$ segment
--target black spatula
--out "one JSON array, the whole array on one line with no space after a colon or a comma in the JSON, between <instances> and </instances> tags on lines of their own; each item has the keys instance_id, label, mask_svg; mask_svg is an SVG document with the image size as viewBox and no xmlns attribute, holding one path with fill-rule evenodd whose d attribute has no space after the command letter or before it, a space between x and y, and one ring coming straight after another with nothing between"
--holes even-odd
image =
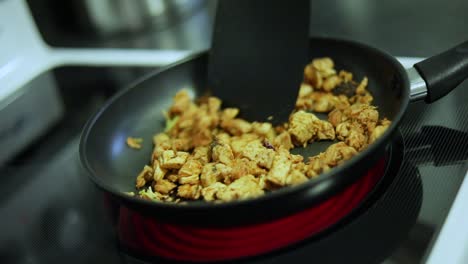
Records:
<instances>
[{"instance_id":1,"label":"black spatula","mask_svg":"<svg viewBox=\"0 0 468 264\"><path fill-rule=\"evenodd\" d=\"M214 94L222 99L225 106L240 107L242 117L250 121L265 121L273 115L272 123L280 123L286 121L294 105L303 76L303 71L308 59L309 0L296 0L292 1L276 0L220 0L218 4L209 63L209 80L210 88Z\"/></svg>"}]
</instances>

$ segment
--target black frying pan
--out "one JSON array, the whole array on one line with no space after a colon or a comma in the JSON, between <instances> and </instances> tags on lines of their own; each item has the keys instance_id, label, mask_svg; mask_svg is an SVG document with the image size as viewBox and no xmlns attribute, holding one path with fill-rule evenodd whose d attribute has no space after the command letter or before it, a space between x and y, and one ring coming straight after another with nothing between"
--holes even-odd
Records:
<instances>
[{"instance_id":1,"label":"black frying pan","mask_svg":"<svg viewBox=\"0 0 468 264\"><path fill-rule=\"evenodd\" d=\"M336 68L351 71L358 80L365 76L369 78L369 88L381 115L394 121L385 134L361 153L343 164L301 185L284 188L254 199L217 204L202 202L194 202L185 205L153 202L126 195L122 192L135 191L135 176L149 160L152 150L152 135L164 129L164 119L161 112L169 107L176 92L182 88L188 88L196 95L203 95L207 90L207 70L208 52L197 54L142 78L110 99L98 113L91 118L84 128L80 144L80 155L82 163L89 173L91 180L105 192L111 195L121 203L138 211L168 222L207 226L218 225L236 225L270 220L306 209L338 192L357 180L380 158L396 133L400 122L410 100L425 99L429 104L446 94L468 76L468 42L415 65L415 69L405 70L395 58L379 50L359 43L342 40L322 38L312 38L310 42L310 59L318 57L329 56L336 62ZM138 151L128 148L125 142L128 136L144 137L144 147ZM312 144L308 148L313 153L316 144ZM259 100L269 100L267 95ZM223 99L223 94L214 94Z\"/></svg>"}]
</instances>

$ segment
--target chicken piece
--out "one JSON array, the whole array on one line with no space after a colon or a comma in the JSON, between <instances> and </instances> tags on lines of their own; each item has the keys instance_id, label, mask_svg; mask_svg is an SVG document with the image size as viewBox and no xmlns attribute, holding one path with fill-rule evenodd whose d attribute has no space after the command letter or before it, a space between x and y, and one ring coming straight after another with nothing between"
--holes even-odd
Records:
<instances>
[{"instance_id":1,"label":"chicken piece","mask_svg":"<svg viewBox=\"0 0 468 264\"><path fill-rule=\"evenodd\" d=\"M158 192L153 192L152 187L149 187L145 190L141 190L139 193L139 197L143 199L150 200L155 201L153 200L160 201L164 201L167 199L168 195L165 195Z\"/></svg>"},{"instance_id":2,"label":"chicken piece","mask_svg":"<svg viewBox=\"0 0 468 264\"><path fill-rule=\"evenodd\" d=\"M303 169L307 172L305 173L308 178L312 178L318 175L324 171L329 170L330 168L327 163L326 165L323 160L324 154L325 153L321 153L317 155L312 157L309 157L309 162L305 169Z\"/></svg>"},{"instance_id":3,"label":"chicken piece","mask_svg":"<svg viewBox=\"0 0 468 264\"><path fill-rule=\"evenodd\" d=\"M295 143L300 146L306 146L307 142L314 136L314 131L311 129L313 125L313 121L318 119L314 114L308 113L304 111L300 110L290 116L289 121L290 126L288 130L289 134L292 136Z\"/></svg>"},{"instance_id":4,"label":"chicken piece","mask_svg":"<svg viewBox=\"0 0 468 264\"><path fill-rule=\"evenodd\" d=\"M176 114L174 115L180 114L187 110L192 102L192 101L187 90L184 89L178 92L177 92L173 99L173 103L171 107L170 108L169 113L172 115Z\"/></svg>"},{"instance_id":5,"label":"chicken piece","mask_svg":"<svg viewBox=\"0 0 468 264\"><path fill-rule=\"evenodd\" d=\"M165 150L159 158L159 163L161 167L161 168L168 169L180 169L182 166L186 161L190 153L179 151L176 152L172 150Z\"/></svg>"},{"instance_id":6,"label":"chicken piece","mask_svg":"<svg viewBox=\"0 0 468 264\"><path fill-rule=\"evenodd\" d=\"M391 122L387 119L383 119L378 126L376 126L372 132L369 137L369 144L375 142L387 129L390 126Z\"/></svg>"},{"instance_id":7,"label":"chicken piece","mask_svg":"<svg viewBox=\"0 0 468 264\"><path fill-rule=\"evenodd\" d=\"M196 200L200 198L201 190L201 186L199 185L184 184L179 186L177 191L177 195L182 198L193 200Z\"/></svg>"},{"instance_id":8,"label":"chicken piece","mask_svg":"<svg viewBox=\"0 0 468 264\"><path fill-rule=\"evenodd\" d=\"M304 81L310 85L314 88L319 89L321 88L323 82L321 73L320 73L311 63L307 65L304 70Z\"/></svg>"},{"instance_id":9,"label":"chicken piece","mask_svg":"<svg viewBox=\"0 0 468 264\"><path fill-rule=\"evenodd\" d=\"M332 124L326 121L322 120L314 120L312 125L314 132L315 130L315 136L314 134L313 139L322 140L334 140L335 138L335 131Z\"/></svg>"},{"instance_id":10,"label":"chicken piece","mask_svg":"<svg viewBox=\"0 0 468 264\"><path fill-rule=\"evenodd\" d=\"M266 173L267 171L266 169L262 168L257 165L256 161L252 161L246 158L238 158L240 159L236 159L232 167L231 173L224 177L224 182L227 184L246 175L250 174L255 176L259 176Z\"/></svg>"},{"instance_id":11,"label":"chicken piece","mask_svg":"<svg viewBox=\"0 0 468 264\"><path fill-rule=\"evenodd\" d=\"M194 175L198 175L201 173L203 166L203 165L199 160L195 159L192 157L190 157L184 165L183 163L183 165L178 172L178 175L181 177L185 177Z\"/></svg>"},{"instance_id":12,"label":"chicken piece","mask_svg":"<svg viewBox=\"0 0 468 264\"><path fill-rule=\"evenodd\" d=\"M221 127L231 134L232 135L241 135L245 133L249 133L252 129L252 127L251 123L239 118L235 118L237 119L223 120L221 123Z\"/></svg>"},{"instance_id":13,"label":"chicken piece","mask_svg":"<svg viewBox=\"0 0 468 264\"><path fill-rule=\"evenodd\" d=\"M278 186L282 186L286 185L286 179L288 174L289 174L292 164L292 163L289 151L288 151L284 149L279 149L273 161L272 166L266 177L266 180Z\"/></svg>"},{"instance_id":14,"label":"chicken piece","mask_svg":"<svg viewBox=\"0 0 468 264\"><path fill-rule=\"evenodd\" d=\"M210 162L210 156L209 151L210 153L210 148L207 146L199 146L195 148L192 155L193 159L196 160L200 161L203 165L209 162Z\"/></svg>"},{"instance_id":15,"label":"chicken piece","mask_svg":"<svg viewBox=\"0 0 468 264\"><path fill-rule=\"evenodd\" d=\"M137 177L136 182L136 187L139 188L144 187L147 182L151 181L151 180L153 176L153 170L150 166L146 165L145 165L143 169L139 174Z\"/></svg>"},{"instance_id":16,"label":"chicken piece","mask_svg":"<svg viewBox=\"0 0 468 264\"><path fill-rule=\"evenodd\" d=\"M226 188L227 186L224 184L220 182L216 182L206 187L201 190L201 194L203 197L205 201L212 201L216 200L216 196L218 192L219 193L223 192Z\"/></svg>"},{"instance_id":17,"label":"chicken piece","mask_svg":"<svg viewBox=\"0 0 468 264\"><path fill-rule=\"evenodd\" d=\"M232 168L229 167L221 163L208 163L204 165L200 178L202 186L206 187L214 183L219 181L224 180L224 177L229 176L232 172Z\"/></svg>"},{"instance_id":18,"label":"chicken piece","mask_svg":"<svg viewBox=\"0 0 468 264\"><path fill-rule=\"evenodd\" d=\"M362 81L359 84L356 89L356 94L363 95L367 92L366 88L368 84L368 78L366 77L364 77Z\"/></svg>"},{"instance_id":19,"label":"chicken piece","mask_svg":"<svg viewBox=\"0 0 468 264\"><path fill-rule=\"evenodd\" d=\"M235 136L231 138L231 144L230 144L234 154L236 157L239 156L245 146L251 141L259 139L259 136L256 134L251 133L247 133L240 136Z\"/></svg>"},{"instance_id":20,"label":"chicken piece","mask_svg":"<svg viewBox=\"0 0 468 264\"><path fill-rule=\"evenodd\" d=\"M280 147L285 149L288 150L292 149L295 146L292 144L291 135L286 131L283 132L277 136L275 138L273 141L273 146L276 148L280 148Z\"/></svg>"},{"instance_id":21,"label":"chicken piece","mask_svg":"<svg viewBox=\"0 0 468 264\"><path fill-rule=\"evenodd\" d=\"M331 75L325 79L322 85L322 89L327 92L330 92L342 83L342 79L339 76L335 75Z\"/></svg>"},{"instance_id":22,"label":"chicken piece","mask_svg":"<svg viewBox=\"0 0 468 264\"><path fill-rule=\"evenodd\" d=\"M304 182L308 180L308 179L305 175L305 174L298 170L293 170L287 175L285 183L287 185L296 185Z\"/></svg>"},{"instance_id":23,"label":"chicken piece","mask_svg":"<svg viewBox=\"0 0 468 264\"><path fill-rule=\"evenodd\" d=\"M379 118L379 114L375 106L373 106L365 104L354 104L349 108L345 110L345 112L348 116L351 119L355 120L366 127L369 132L373 130L377 123Z\"/></svg>"},{"instance_id":24,"label":"chicken piece","mask_svg":"<svg viewBox=\"0 0 468 264\"><path fill-rule=\"evenodd\" d=\"M172 141L172 150L177 151L185 151L185 152L189 151L192 147L190 138L178 138L173 140Z\"/></svg>"},{"instance_id":25,"label":"chicken piece","mask_svg":"<svg viewBox=\"0 0 468 264\"><path fill-rule=\"evenodd\" d=\"M324 163L331 167L334 167L338 165L351 158L358 153L354 148L347 145L346 143L342 142L338 142L328 147L326 151L324 152L323 159L322 159Z\"/></svg>"},{"instance_id":26,"label":"chicken piece","mask_svg":"<svg viewBox=\"0 0 468 264\"><path fill-rule=\"evenodd\" d=\"M126 144L131 148L136 149L141 149L142 147L141 143L142 145L143 140L142 138L128 137L126 140Z\"/></svg>"},{"instance_id":27,"label":"chicken piece","mask_svg":"<svg viewBox=\"0 0 468 264\"><path fill-rule=\"evenodd\" d=\"M175 173L168 173L165 178L167 180L174 183L178 182L179 178L179 175Z\"/></svg>"},{"instance_id":28,"label":"chicken piece","mask_svg":"<svg viewBox=\"0 0 468 264\"><path fill-rule=\"evenodd\" d=\"M234 159L234 155L231 148L228 144L218 143L220 142L213 141L212 146L212 160L215 162L220 162L226 165L231 165Z\"/></svg>"},{"instance_id":29,"label":"chicken piece","mask_svg":"<svg viewBox=\"0 0 468 264\"><path fill-rule=\"evenodd\" d=\"M256 140L249 142L244 148L241 153L241 156L244 157L248 158L249 160L253 161L261 167L266 168L271 168L272 163L275 155L275 151L271 149L264 147L260 140Z\"/></svg>"},{"instance_id":30,"label":"chicken piece","mask_svg":"<svg viewBox=\"0 0 468 264\"><path fill-rule=\"evenodd\" d=\"M337 97L329 93L319 92L313 92L311 96L312 101L313 101L311 109L316 112L322 113L326 113L329 112L335 108L335 106L339 101Z\"/></svg>"},{"instance_id":31,"label":"chicken piece","mask_svg":"<svg viewBox=\"0 0 468 264\"><path fill-rule=\"evenodd\" d=\"M348 120L348 116L344 114L342 110L338 109L335 109L329 113L328 116L328 121L335 127L339 126L337 125L339 124L347 120Z\"/></svg>"},{"instance_id":32,"label":"chicken piece","mask_svg":"<svg viewBox=\"0 0 468 264\"><path fill-rule=\"evenodd\" d=\"M358 150L362 150L367 144L368 139L364 129L362 125L356 121L346 121L337 125L336 130L336 135L338 139L344 141L348 145Z\"/></svg>"},{"instance_id":33,"label":"chicken piece","mask_svg":"<svg viewBox=\"0 0 468 264\"><path fill-rule=\"evenodd\" d=\"M218 132L220 133L217 133L215 137L215 141L216 141L223 144L230 144L231 140L231 136L227 133L223 132Z\"/></svg>"},{"instance_id":34,"label":"chicken piece","mask_svg":"<svg viewBox=\"0 0 468 264\"><path fill-rule=\"evenodd\" d=\"M273 140L276 135L276 133L271 123L252 122L252 127L253 133L254 133L258 135L262 138L267 138L265 139Z\"/></svg>"},{"instance_id":35,"label":"chicken piece","mask_svg":"<svg viewBox=\"0 0 468 264\"><path fill-rule=\"evenodd\" d=\"M221 115L221 119L222 121L231 120L235 118L238 114L239 113L239 109L237 108L226 108L222 111Z\"/></svg>"},{"instance_id":36,"label":"chicken piece","mask_svg":"<svg viewBox=\"0 0 468 264\"><path fill-rule=\"evenodd\" d=\"M221 101L219 98L215 97L209 97L208 100L207 104L208 106L208 111L210 115L215 115L217 116L219 109L220 111L221 105Z\"/></svg>"},{"instance_id":37,"label":"chicken piece","mask_svg":"<svg viewBox=\"0 0 468 264\"><path fill-rule=\"evenodd\" d=\"M177 186L177 185L170 181L168 180L163 179L156 181L153 186L154 190L162 194L167 194Z\"/></svg>"},{"instance_id":38,"label":"chicken piece","mask_svg":"<svg viewBox=\"0 0 468 264\"><path fill-rule=\"evenodd\" d=\"M165 142L171 142L170 136L165 133L159 133L153 136L153 144L157 146Z\"/></svg>"},{"instance_id":39,"label":"chicken piece","mask_svg":"<svg viewBox=\"0 0 468 264\"><path fill-rule=\"evenodd\" d=\"M327 77L336 74L336 72L334 69L334 63L332 59L328 57L325 57L321 58L317 58L312 61L312 63L313 67L319 71L323 77Z\"/></svg>"},{"instance_id":40,"label":"chicken piece","mask_svg":"<svg viewBox=\"0 0 468 264\"><path fill-rule=\"evenodd\" d=\"M182 184L198 185L200 182L200 178L199 174L194 174L194 175L182 177L179 176L178 181L179 184L184 185Z\"/></svg>"},{"instance_id":41,"label":"chicken piece","mask_svg":"<svg viewBox=\"0 0 468 264\"><path fill-rule=\"evenodd\" d=\"M299 91L298 97L296 101L296 109L300 109L304 110L309 109L312 107L312 101L310 97L313 91L313 89L311 85L306 83L301 83L301 85Z\"/></svg>"},{"instance_id":42,"label":"chicken piece","mask_svg":"<svg viewBox=\"0 0 468 264\"><path fill-rule=\"evenodd\" d=\"M252 175L246 175L236 180L229 185L222 191L216 193L217 198L223 201L229 201L250 198L255 197L263 194L265 192L260 188L259 181Z\"/></svg>"},{"instance_id":43,"label":"chicken piece","mask_svg":"<svg viewBox=\"0 0 468 264\"><path fill-rule=\"evenodd\" d=\"M342 80L344 82L349 82L353 80L353 74L349 72L342 70L341 70L338 75Z\"/></svg>"},{"instance_id":44,"label":"chicken piece","mask_svg":"<svg viewBox=\"0 0 468 264\"><path fill-rule=\"evenodd\" d=\"M158 160L154 160L153 165L153 180L156 181L164 178L165 174L166 174L167 170L162 168L161 167Z\"/></svg>"}]
</instances>

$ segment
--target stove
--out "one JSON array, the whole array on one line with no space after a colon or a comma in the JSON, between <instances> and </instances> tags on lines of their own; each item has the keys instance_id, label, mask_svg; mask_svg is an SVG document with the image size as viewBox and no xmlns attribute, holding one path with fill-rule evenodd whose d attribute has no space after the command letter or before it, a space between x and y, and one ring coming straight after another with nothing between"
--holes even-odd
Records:
<instances>
[{"instance_id":1,"label":"stove","mask_svg":"<svg viewBox=\"0 0 468 264\"><path fill-rule=\"evenodd\" d=\"M43 64L28 64L27 56L15 57L13 53L0 58L0 79L5 84L0 91L0 116L2 123L0 138L13 138L4 142L0 156L0 173L2 180L0 187L0 263L146 263L154 260L133 253L117 244L117 238L106 212L102 195L83 173L78 156L78 146L81 129L88 118L111 96L133 79L190 53L186 50L166 51L133 50L63 49L51 48L39 41L35 49L19 49ZM468 93L468 81L447 96L430 105L421 102L411 103L401 124L399 135L389 148L385 172L375 188L362 204L333 226L302 242L269 254L236 262L249 263L342 263L346 262L395 264L408 263L468 263L468 229L466 225L468 196L467 164L468 150ZM25 7L19 0L0 0L0 38L16 33L1 23L24 15ZM422 58L397 57L407 68ZM29 123L29 115L47 118L37 123ZM30 78L20 78L18 69L24 69L23 75L28 71ZM30 17L24 16L25 27L32 28ZM22 42L38 41L37 33L32 40L25 36ZM42 97L32 96L31 91L42 94ZM29 109L29 112L18 112L13 109ZM15 135L22 143L15 145ZM20 113L24 113L24 118L16 118ZM4 120L11 120L6 127ZM115 68L117 60L121 65ZM18 133L25 130L32 133ZM8 42L12 47L16 43Z\"/></svg>"},{"instance_id":2,"label":"stove","mask_svg":"<svg viewBox=\"0 0 468 264\"><path fill-rule=\"evenodd\" d=\"M341 263L347 260L363 263L436 263L441 259L453 258L454 263L463 263L463 248L467 239L463 218L466 211L463 204L468 193L468 184L464 181L467 169L468 111L466 90L468 83L464 83L445 98L428 106L422 102L411 103L400 128L400 135L391 147L391 160L384 178L363 206L332 228L297 245L260 257L246 260L245 263L283 263L289 261L304 263L314 260L325 263ZM64 99L64 116L53 129L37 140L32 145L1 168L0 173L3 178L0 195L0 214L2 218L0 245L0 263L101 263L105 262L122 263L144 263L144 259L138 259L116 244L116 236L106 215L101 194L83 173L77 154L80 130L86 120L114 91L104 84L101 89L86 92L86 97L80 101L72 100L67 101L69 90L59 90ZM64 76L63 72L85 77L90 70L81 66L55 69L50 74ZM399 58L406 65L412 65L418 58ZM66 86L66 79L57 78L58 87Z\"/></svg>"}]
</instances>

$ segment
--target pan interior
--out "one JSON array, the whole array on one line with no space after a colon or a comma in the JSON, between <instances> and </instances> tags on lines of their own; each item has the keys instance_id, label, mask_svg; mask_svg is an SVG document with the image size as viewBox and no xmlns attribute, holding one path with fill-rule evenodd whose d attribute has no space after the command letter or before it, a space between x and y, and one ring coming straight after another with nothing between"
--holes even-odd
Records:
<instances>
[{"instance_id":1,"label":"pan interior","mask_svg":"<svg viewBox=\"0 0 468 264\"><path fill-rule=\"evenodd\" d=\"M122 93L116 96L89 122L83 133L81 154L86 167L92 171L93 177L100 185L112 190L120 192L134 191L135 178L145 164L149 163L153 146L152 139L153 135L164 130L165 124L162 112L169 107L176 92L183 88L189 89L194 96L204 94L208 88L206 84L208 54L204 53L182 63L177 64L159 73L148 76L137 82ZM398 113L404 101L403 97L407 95L404 73L394 60L373 49L354 43L330 39L312 39L310 43L310 58L329 56L333 59L337 70L345 69L353 73L354 79L359 81L366 75L369 80L368 88L374 96L374 103L379 109L381 115L392 120ZM298 151L305 155L313 155L324 150L330 143L314 143L304 150ZM131 149L125 144L128 136L144 138L142 150ZM268 100L268 93L261 99ZM298 89L297 86L284 89Z\"/></svg>"}]
</instances>

